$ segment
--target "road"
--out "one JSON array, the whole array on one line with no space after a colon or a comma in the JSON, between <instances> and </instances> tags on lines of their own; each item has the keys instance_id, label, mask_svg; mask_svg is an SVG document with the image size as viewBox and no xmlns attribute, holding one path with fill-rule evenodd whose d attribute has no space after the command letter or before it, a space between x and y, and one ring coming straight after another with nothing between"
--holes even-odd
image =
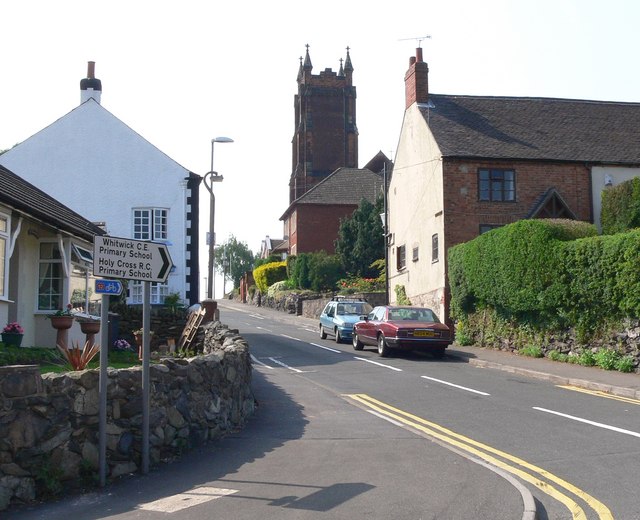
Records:
<instances>
[{"instance_id":1,"label":"road","mask_svg":"<svg viewBox=\"0 0 640 520\"><path fill-rule=\"evenodd\" d=\"M90 494L39 507L24 508L6 517L26 519L86 518L149 519L161 518L308 519L496 519L533 518L534 509L538 519L640 519L637 479L640 456L640 402L591 394L500 371L475 368L451 351L440 361L425 355L406 353L382 359L374 349L355 352L350 345L320 339L313 320L221 301L221 321L238 330L248 340L254 360L254 391L259 409L244 430L192 452L179 461Z\"/></svg>"}]
</instances>

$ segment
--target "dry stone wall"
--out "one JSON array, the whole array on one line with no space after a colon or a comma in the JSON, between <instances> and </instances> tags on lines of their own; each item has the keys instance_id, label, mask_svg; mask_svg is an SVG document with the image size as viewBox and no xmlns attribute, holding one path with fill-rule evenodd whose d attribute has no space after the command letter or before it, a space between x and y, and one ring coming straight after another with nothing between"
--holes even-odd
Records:
<instances>
[{"instance_id":1,"label":"dry stone wall","mask_svg":"<svg viewBox=\"0 0 640 520\"><path fill-rule=\"evenodd\" d=\"M30 502L56 490L51 487L77 487L81 480L97 476L99 468L99 370L40 375L36 366L0 367L0 510L6 509L13 502ZM254 400L251 390L251 364L248 344L239 334L217 321L203 326L202 355L190 359L166 358L150 365L150 463L154 465L171 460L190 448L221 437L243 426L254 410ZM109 369L107 389L107 475L109 479L137 471L141 465L142 413L142 367L127 369Z\"/></svg>"}]
</instances>

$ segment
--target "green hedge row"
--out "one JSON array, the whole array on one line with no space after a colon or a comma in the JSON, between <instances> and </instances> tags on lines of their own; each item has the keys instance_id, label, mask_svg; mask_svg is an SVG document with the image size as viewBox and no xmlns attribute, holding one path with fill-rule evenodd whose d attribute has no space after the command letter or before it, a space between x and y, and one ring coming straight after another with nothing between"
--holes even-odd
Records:
<instances>
[{"instance_id":1,"label":"green hedge row","mask_svg":"<svg viewBox=\"0 0 640 520\"><path fill-rule=\"evenodd\" d=\"M449 280L452 297L451 309L454 318L461 318L479 308L492 307L503 316L543 327L575 326L585 330L594 330L603 323L640 315L640 230L609 236L597 236L594 226L583 222L559 220L524 220L488 232L467 243L455 246L449 250Z\"/></svg>"}]
</instances>

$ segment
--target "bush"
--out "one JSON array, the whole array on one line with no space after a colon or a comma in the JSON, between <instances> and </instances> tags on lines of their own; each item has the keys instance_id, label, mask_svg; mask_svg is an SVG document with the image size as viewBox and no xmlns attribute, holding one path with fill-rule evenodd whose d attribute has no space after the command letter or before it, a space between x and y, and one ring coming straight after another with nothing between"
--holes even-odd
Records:
<instances>
[{"instance_id":1,"label":"bush","mask_svg":"<svg viewBox=\"0 0 640 520\"><path fill-rule=\"evenodd\" d=\"M602 196L602 202L601 221L603 234L613 234L623 232L640 227L640 178L636 177L617 186L609 188L603 191Z\"/></svg>"},{"instance_id":2,"label":"bush","mask_svg":"<svg viewBox=\"0 0 640 520\"><path fill-rule=\"evenodd\" d=\"M608 348L599 349L594 355L595 364L605 370L614 370L621 356L617 351Z\"/></svg>"},{"instance_id":3,"label":"bush","mask_svg":"<svg viewBox=\"0 0 640 520\"><path fill-rule=\"evenodd\" d=\"M540 358L545 357L540 347L535 345L528 345L520 349L520 354L529 357Z\"/></svg>"},{"instance_id":4,"label":"bush","mask_svg":"<svg viewBox=\"0 0 640 520\"><path fill-rule=\"evenodd\" d=\"M281 261L279 262L274 262L262 265L253 270L253 274L256 285L262 294L266 294L270 285L286 279L286 261Z\"/></svg>"},{"instance_id":5,"label":"bush","mask_svg":"<svg viewBox=\"0 0 640 520\"><path fill-rule=\"evenodd\" d=\"M617 371L628 373L633 372L634 368L634 358L631 356L624 356L619 359L616 363L615 367Z\"/></svg>"}]
</instances>

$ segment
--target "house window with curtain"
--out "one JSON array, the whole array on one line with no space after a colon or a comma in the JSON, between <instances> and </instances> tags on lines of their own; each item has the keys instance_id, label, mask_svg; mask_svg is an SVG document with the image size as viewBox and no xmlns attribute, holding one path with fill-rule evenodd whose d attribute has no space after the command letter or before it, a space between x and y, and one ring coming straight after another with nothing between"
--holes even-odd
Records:
<instances>
[{"instance_id":1,"label":"house window with curtain","mask_svg":"<svg viewBox=\"0 0 640 520\"><path fill-rule=\"evenodd\" d=\"M168 237L167 225L168 213L167 209L155 208L133 208L133 238L137 240L146 240L165 241Z\"/></svg>"},{"instance_id":2,"label":"house window with curtain","mask_svg":"<svg viewBox=\"0 0 640 520\"><path fill-rule=\"evenodd\" d=\"M8 294L7 281L7 273L9 261L7 257L8 251L10 221L10 217L4 214L0 214L0 298L7 298Z\"/></svg>"},{"instance_id":3,"label":"house window with curtain","mask_svg":"<svg viewBox=\"0 0 640 520\"><path fill-rule=\"evenodd\" d=\"M503 202L515 202L515 171L506 169L478 169L478 200L482 201Z\"/></svg>"},{"instance_id":4,"label":"house window with curtain","mask_svg":"<svg viewBox=\"0 0 640 520\"><path fill-rule=\"evenodd\" d=\"M63 291L63 272L62 259L58 243L54 242L40 242L39 265L38 296L37 300L38 311L48 311L62 309L63 307L62 297Z\"/></svg>"}]
</instances>

